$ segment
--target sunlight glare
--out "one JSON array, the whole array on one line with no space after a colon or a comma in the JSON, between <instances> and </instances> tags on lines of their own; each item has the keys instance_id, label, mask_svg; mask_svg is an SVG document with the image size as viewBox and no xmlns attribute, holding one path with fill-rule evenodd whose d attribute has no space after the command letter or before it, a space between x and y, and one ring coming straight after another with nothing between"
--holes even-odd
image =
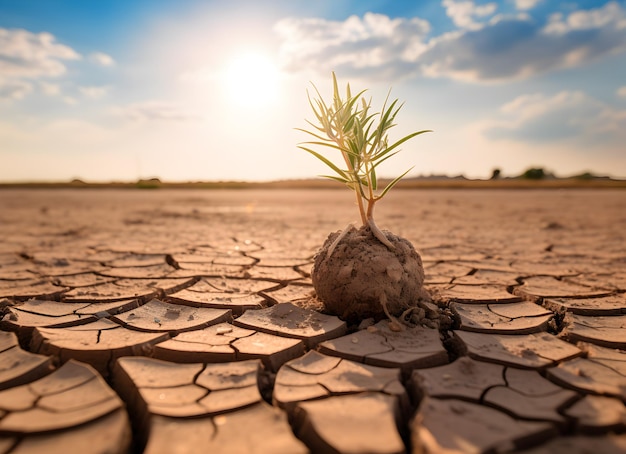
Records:
<instances>
[{"instance_id":1,"label":"sunlight glare","mask_svg":"<svg viewBox=\"0 0 626 454\"><path fill-rule=\"evenodd\" d=\"M269 104L273 104L279 90L279 71L270 59L261 54L253 53L238 55L230 61L224 73L224 82L228 90L227 96L233 101L240 105L247 106L251 108L261 108Z\"/></svg>"}]
</instances>

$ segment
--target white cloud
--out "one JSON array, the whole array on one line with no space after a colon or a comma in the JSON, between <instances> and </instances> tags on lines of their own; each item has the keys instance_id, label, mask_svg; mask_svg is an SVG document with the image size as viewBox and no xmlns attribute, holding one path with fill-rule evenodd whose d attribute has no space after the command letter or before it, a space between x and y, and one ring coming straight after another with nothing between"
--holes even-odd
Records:
<instances>
[{"instance_id":1,"label":"white cloud","mask_svg":"<svg viewBox=\"0 0 626 454\"><path fill-rule=\"evenodd\" d=\"M548 24L543 31L547 34L560 35L564 35L572 32L599 29L605 27L626 32L626 12L617 2L610 2L599 8L590 10L582 10L574 11L564 18L563 14L557 13L551 16Z\"/></svg>"},{"instance_id":2,"label":"white cloud","mask_svg":"<svg viewBox=\"0 0 626 454\"><path fill-rule=\"evenodd\" d=\"M444 0L444 4L455 11L456 20L463 28L426 40L430 30L430 23L419 18L407 19L392 19L383 15L368 13L362 18L353 16L342 22L308 18L283 19L275 25L275 30L282 40L283 69L294 72L309 68L325 75L333 69L343 76L385 79L409 77L417 75L438 78L448 78L476 83L488 83L527 78L553 70L581 66L595 59L626 51L626 9L613 1L599 8L575 11L567 15L559 14L553 15L546 25L534 21L527 13L521 12L511 15L496 15L480 25L473 18L490 16L495 10L491 3L479 7L470 2L454 2Z\"/></svg>"},{"instance_id":3,"label":"white cloud","mask_svg":"<svg viewBox=\"0 0 626 454\"><path fill-rule=\"evenodd\" d=\"M94 52L89 55L90 60L96 64L102 66L106 67L115 66L116 62L110 55L100 52Z\"/></svg>"},{"instance_id":4,"label":"white cloud","mask_svg":"<svg viewBox=\"0 0 626 454\"><path fill-rule=\"evenodd\" d=\"M124 117L136 121L151 121L155 120L164 121L183 121L199 119L199 116L185 111L171 104L158 101L146 101L148 102L136 103L113 109L115 115Z\"/></svg>"},{"instance_id":5,"label":"white cloud","mask_svg":"<svg viewBox=\"0 0 626 454\"><path fill-rule=\"evenodd\" d=\"M476 5L473 1L443 0L442 4L446 10L446 14L450 17L456 26L462 29L476 30L481 28L483 24L475 20L494 14L497 8L497 3L490 3L482 5Z\"/></svg>"},{"instance_id":6,"label":"white cloud","mask_svg":"<svg viewBox=\"0 0 626 454\"><path fill-rule=\"evenodd\" d=\"M67 104L68 105L74 105L78 104L78 100L73 97L69 96L65 96L64 98L63 96L63 102Z\"/></svg>"},{"instance_id":7,"label":"white cloud","mask_svg":"<svg viewBox=\"0 0 626 454\"><path fill-rule=\"evenodd\" d=\"M618 110L605 103L579 91L564 91L551 96L540 94L523 95L502 106L498 119L491 122L484 130L485 135L492 139L505 139L517 141L540 143L566 142L581 146L609 144L618 145L626 142L626 110Z\"/></svg>"},{"instance_id":8,"label":"white cloud","mask_svg":"<svg viewBox=\"0 0 626 454\"><path fill-rule=\"evenodd\" d=\"M528 10L534 8L537 4L541 2L543 0L515 0L515 5L518 10Z\"/></svg>"},{"instance_id":9,"label":"white cloud","mask_svg":"<svg viewBox=\"0 0 626 454\"><path fill-rule=\"evenodd\" d=\"M40 33L36 34L22 29L8 29L0 28L0 73L3 77L0 81L0 98L21 99L33 90L33 85L29 80L61 76L67 72L65 61L82 59L80 55L70 47L56 42L55 37L49 33ZM38 86L41 93L48 96L60 95L60 85L39 80ZM65 103L72 104L76 102L73 98L64 98Z\"/></svg>"},{"instance_id":10,"label":"white cloud","mask_svg":"<svg viewBox=\"0 0 626 454\"><path fill-rule=\"evenodd\" d=\"M82 86L78 88L80 92L84 97L92 99L100 99L107 95L108 91L109 91L109 87L105 86Z\"/></svg>"},{"instance_id":11,"label":"white cloud","mask_svg":"<svg viewBox=\"0 0 626 454\"><path fill-rule=\"evenodd\" d=\"M60 94L61 92L60 86L57 84L46 82L39 82L40 91L47 96L55 96Z\"/></svg>"},{"instance_id":12,"label":"white cloud","mask_svg":"<svg viewBox=\"0 0 626 454\"><path fill-rule=\"evenodd\" d=\"M486 82L528 78L536 74L557 69L579 66L606 55L626 51L626 26L624 22L625 10L615 3L609 3L601 8L585 11L575 11L566 17L554 15L544 28L524 14L514 17L498 17L479 30L444 35L431 40L428 50L422 54L416 63L421 65L423 73L432 77L446 77L473 82Z\"/></svg>"},{"instance_id":13,"label":"white cloud","mask_svg":"<svg viewBox=\"0 0 626 454\"><path fill-rule=\"evenodd\" d=\"M617 96L622 98L626 98L626 86L623 86L619 88L618 89L616 92Z\"/></svg>"},{"instance_id":14,"label":"white cloud","mask_svg":"<svg viewBox=\"0 0 626 454\"><path fill-rule=\"evenodd\" d=\"M4 77L17 78L31 78L59 76L66 72L65 60L76 60L82 57L70 47L55 42L55 37L48 33L41 33L35 34L23 29L10 29L0 28L0 72Z\"/></svg>"},{"instance_id":15,"label":"white cloud","mask_svg":"<svg viewBox=\"0 0 626 454\"><path fill-rule=\"evenodd\" d=\"M366 13L363 18L352 16L342 22L313 18L288 18L280 21L273 27L282 39L281 52L283 68L290 71L313 69L325 74L334 69L343 75L366 75L381 77L410 73L415 70L414 62L425 46L423 40L430 30L430 23L420 18L405 19L401 18L392 19L382 14Z\"/></svg>"},{"instance_id":16,"label":"white cloud","mask_svg":"<svg viewBox=\"0 0 626 454\"><path fill-rule=\"evenodd\" d=\"M32 92L33 88L31 84L27 82L18 80L4 80L0 79L0 100L18 100L23 98L31 92Z\"/></svg>"}]
</instances>

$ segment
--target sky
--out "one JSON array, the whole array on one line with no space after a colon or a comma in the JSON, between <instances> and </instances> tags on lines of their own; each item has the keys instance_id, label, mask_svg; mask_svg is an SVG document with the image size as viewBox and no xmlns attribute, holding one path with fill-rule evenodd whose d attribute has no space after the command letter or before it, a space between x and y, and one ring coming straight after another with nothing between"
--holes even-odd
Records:
<instances>
[{"instance_id":1,"label":"sky","mask_svg":"<svg viewBox=\"0 0 626 454\"><path fill-rule=\"evenodd\" d=\"M314 118L306 97L314 84L327 101L332 95L331 74L334 70L342 87L349 83L354 93L366 88L374 109L379 110L389 92L404 103L389 137L397 139L416 130L433 130L404 144L400 153L380 166L379 175L393 177L412 167L409 176L443 174L487 179L497 167L505 177L517 175L531 167L541 167L563 177L587 171L626 179L626 0L475 0L376 1L372 0L38 0L1 0L0 5L0 181L128 181L156 177L164 181L235 180L261 181L311 177L328 173L323 164L296 146L310 138L299 130Z\"/></svg>"}]
</instances>

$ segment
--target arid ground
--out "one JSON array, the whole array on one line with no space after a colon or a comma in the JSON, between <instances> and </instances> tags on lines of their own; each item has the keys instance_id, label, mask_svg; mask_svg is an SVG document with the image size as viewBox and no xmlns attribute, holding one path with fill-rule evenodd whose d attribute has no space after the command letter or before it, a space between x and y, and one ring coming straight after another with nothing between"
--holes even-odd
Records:
<instances>
[{"instance_id":1,"label":"arid ground","mask_svg":"<svg viewBox=\"0 0 626 454\"><path fill-rule=\"evenodd\" d=\"M399 189L378 205L377 225L409 239L422 256L433 301L424 317L432 323L395 332L384 322L358 328L324 313L314 297L309 275L314 254L328 234L359 218L351 193L347 190L1 189L0 194L0 453L108 452L393 453L449 452L626 453L626 191L618 189L438 190Z\"/></svg>"}]
</instances>

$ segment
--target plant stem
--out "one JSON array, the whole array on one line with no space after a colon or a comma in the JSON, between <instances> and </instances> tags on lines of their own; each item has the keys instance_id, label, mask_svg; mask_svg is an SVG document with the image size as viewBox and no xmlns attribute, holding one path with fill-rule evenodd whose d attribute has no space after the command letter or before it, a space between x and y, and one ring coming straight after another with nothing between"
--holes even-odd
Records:
<instances>
[{"instance_id":1,"label":"plant stem","mask_svg":"<svg viewBox=\"0 0 626 454\"><path fill-rule=\"evenodd\" d=\"M373 215L373 211L375 200L370 200L368 204L368 208L367 221L366 225L368 225L374 236L390 250L395 250L395 247L388 239L375 223Z\"/></svg>"},{"instance_id":2,"label":"plant stem","mask_svg":"<svg viewBox=\"0 0 626 454\"><path fill-rule=\"evenodd\" d=\"M362 197L360 191L355 189L356 200L360 215L363 226L367 224L367 217ZM352 165L346 152L342 151L342 155L349 171L356 179L358 176L354 170L354 168ZM340 148L344 150L346 146L340 129L338 128L340 136L335 139L335 141Z\"/></svg>"},{"instance_id":3,"label":"plant stem","mask_svg":"<svg viewBox=\"0 0 626 454\"><path fill-rule=\"evenodd\" d=\"M358 205L361 218L363 226L364 224L365 226L368 222L368 218L367 218L363 202L363 200L359 191L355 191L357 201L357 205ZM369 207L368 210L369 212Z\"/></svg>"},{"instance_id":4,"label":"plant stem","mask_svg":"<svg viewBox=\"0 0 626 454\"><path fill-rule=\"evenodd\" d=\"M376 199L373 188L373 184L372 175L368 165L366 162L365 166L366 174L368 185L368 196L367 200L368 204L367 209L367 219L373 219L373 210Z\"/></svg>"}]
</instances>

